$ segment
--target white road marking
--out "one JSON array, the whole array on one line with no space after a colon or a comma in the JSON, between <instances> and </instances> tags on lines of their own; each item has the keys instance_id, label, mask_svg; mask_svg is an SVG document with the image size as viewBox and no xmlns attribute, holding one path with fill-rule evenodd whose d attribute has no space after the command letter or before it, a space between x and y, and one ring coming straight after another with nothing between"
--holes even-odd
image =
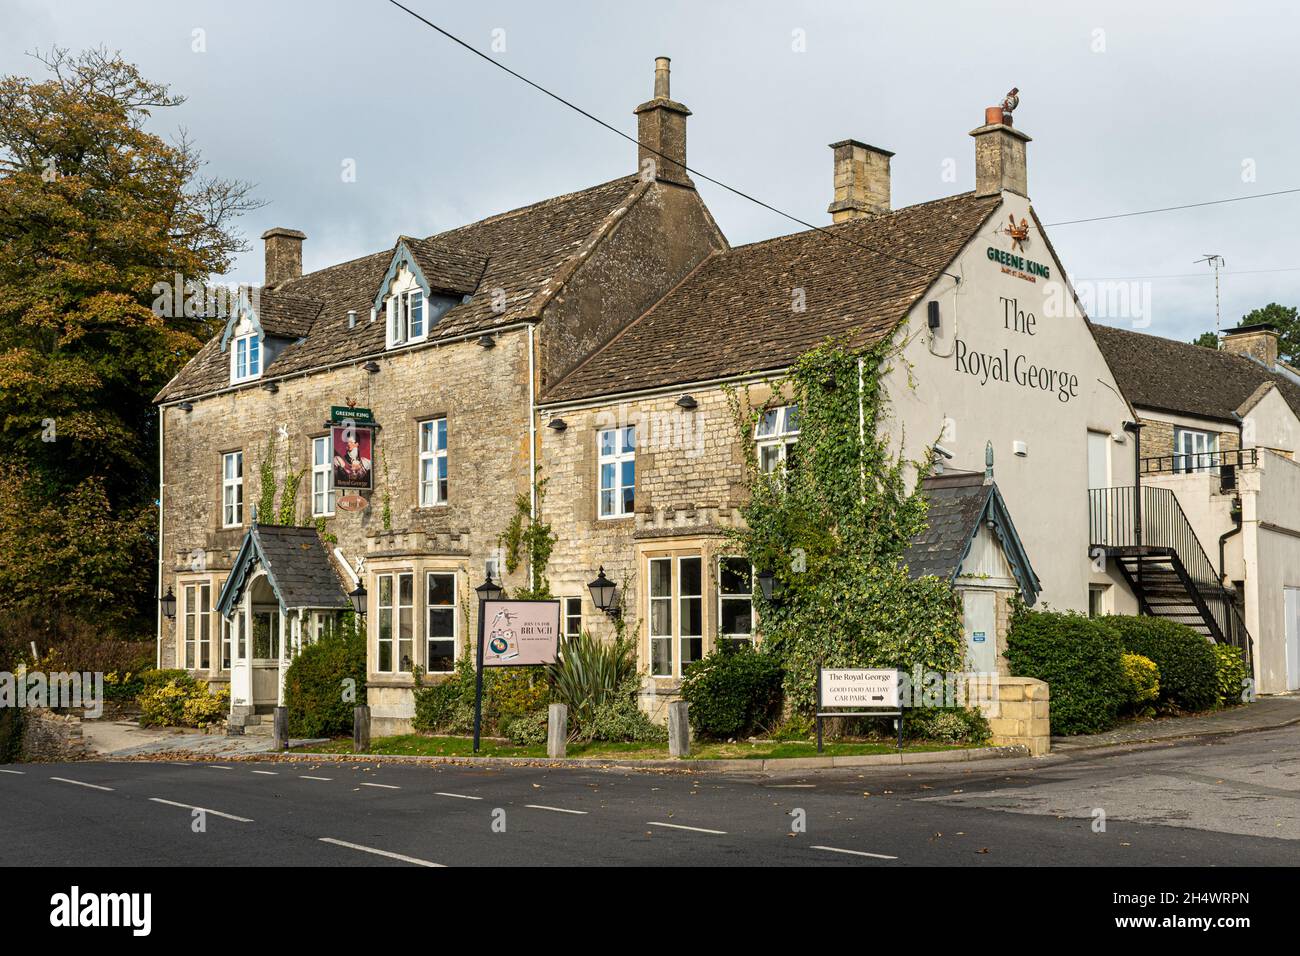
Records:
<instances>
[{"instance_id":1,"label":"white road marking","mask_svg":"<svg viewBox=\"0 0 1300 956\"><path fill-rule=\"evenodd\" d=\"M689 826L663 822L657 822L651 821L646 825L661 827L718 835L726 835L726 831Z\"/></svg>"},{"instance_id":2,"label":"white road marking","mask_svg":"<svg viewBox=\"0 0 1300 956\"><path fill-rule=\"evenodd\" d=\"M400 786L364 782L359 785L373 788L392 789L392 790L401 789Z\"/></svg>"},{"instance_id":3,"label":"white road marking","mask_svg":"<svg viewBox=\"0 0 1300 956\"><path fill-rule=\"evenodd\" d=\"M250 772L255 774L266 775L278 775L278 772L274 772L261 770L254 770Z\"/></svg>"},{"instance_id":4,"label":"white road marking","mask_svg":"<svg viewBox=\"0 0 1300 956\"><path fill-rule=\"evenodd\" d=\"M153 802L181 808L200 811L204 813L238 822L252 823L254 821L250 819L218 811L159 798L148 798Z\"/></svg>"},{"instance_id":5,"label":"white road marking","mask_svg":"<svg viewBox=\"0 0 1300 956\"><path fill-rule=\"evenodd\" d=\"M305 779L319 781L331 781L332 778L318 776L304 775L300 775L300 779Z\"/></svg>"},{"instance_id":6,"label":"white road marking","mask_svg":"<svg viewBox=\"0 0 1300 956\"><path fill-rule=\"evenodd\" d=\"M429 861L366 846L326 837L322 837L318 839L323 842L409 863L420 866L438 868L443 868L444 865Z\"/></svg>"},{"instance_id":7,"label":"white road marking","mask_svg":"<svg viewBox=\"0 0 1300 956\"><path fill-rule=\"evenodd\" d=\"M886 855L848 849L838 848L827 846L815 845L810 847L811 849L880 859L889 860L898 860L897 856Z\"/></svg>"},{"instance_id":8,"label":"white road marking","mask_svg":"<svg viewBox=\"0 0 1300 956\"><path fill-rule=\"evenodd\" d=\"M235 769L228 766L207 764L203 766L209 767L213 769L225 770L227 771Z\"/></svg>"},{"instance_id":9,"label":"white road marking","mask_svg":"<svg viewBox=\"0 0 1300 956\"><path fill-rule=\"evenodd\" d=\"M543 805L527 804L527 808L539 809L563 813L578 815L586 815L589 811L574 810Z\"/></svg>"},{"instance_id":10,"label":"white road marking","mask_svg":"<svg viewBox=\"0 0 1300 956\"><path fill-rule=\"evenodd\" d=\"M481 800L485 798L479 796L475 796L446 792L435 792L435 795L438 795L451 798L470 800Z\"/></svg>"},{"instance_id":11,"label":"white road marking","mask_svg":"<svg viewBox=\"0 0 1300 956\"><path fill-rule=\"evenodd\" d=\"M817 786L813 784L784 784L782 785L768 785L768 788L773 789L811 789Z\"/></svg>"},{"instance_id":12,"label":"white road marking","mask_svg":"<svg viewBox=\"0 0 1300 956\"><path fill-rule=\"evenodd\" d=\"M0 772L5 773L17 775L24 775L26 772L4 769L0 769Z\"/></svg>"},{"instance_id":13,"label":"white road marking","mask_svg":"<svg viewBox=\"0 0 1300 956\"><path fill-rule=\"evenodd\" d=\"M49 779L56 781L63 782L97 790L113 792L114 788L61 777L50 777Z\"/></svg>"}]
</instances>

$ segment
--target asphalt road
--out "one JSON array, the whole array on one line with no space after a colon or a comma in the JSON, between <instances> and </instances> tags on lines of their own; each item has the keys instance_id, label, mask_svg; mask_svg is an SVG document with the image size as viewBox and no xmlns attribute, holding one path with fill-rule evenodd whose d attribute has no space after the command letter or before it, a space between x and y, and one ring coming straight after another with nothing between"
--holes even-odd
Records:
<instances>
[{"instance_id":1,"label":"asphalt road","mask_svg":"<svg viewBox=\"0 0 1300 956\"><path fill-rule=\"evenodd\" d=\"M1077 865L1116 866L1296 865L1300 857L1300 733L1295 728L1162 748L1070 759L1022 760L772 775L410 765L281 762L181 763L93 762L0 767L0 865L160 866L285 865L330 866L612 865L911 866Z\"/></svg>"}]
</instances>

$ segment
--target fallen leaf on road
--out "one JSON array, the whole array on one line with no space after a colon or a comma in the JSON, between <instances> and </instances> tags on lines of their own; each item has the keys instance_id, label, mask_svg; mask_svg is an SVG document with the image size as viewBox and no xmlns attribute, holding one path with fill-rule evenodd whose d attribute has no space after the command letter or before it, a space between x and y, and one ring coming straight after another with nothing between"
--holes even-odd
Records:
<instances>
[{"instance_id":1,"label":"fallen leaf on road","mask_svg":"<svg viewBox=\"0 0 1300 956\"><path fill-rule=\"evenodd\" d=\"M978 854L988 854L990 849L986 848L982 848L974 852Z\"/></svg>"}]
</instances>

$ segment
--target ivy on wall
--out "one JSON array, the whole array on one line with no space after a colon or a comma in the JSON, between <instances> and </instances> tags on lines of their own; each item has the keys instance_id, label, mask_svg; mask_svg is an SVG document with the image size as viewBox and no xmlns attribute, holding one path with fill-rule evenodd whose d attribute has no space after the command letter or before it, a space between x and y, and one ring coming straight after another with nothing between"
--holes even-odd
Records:
<instances>
[{"instance_id":1,"label":"ivy on wall","mask_svg":"<svg viewBox=\"0 0 1300 956\"><path fill-rule=\"evenodd\" d=\"M557 538L549 522L543 522L534 513L529 493L520 493L516 499L516 508L506 528L498 537L498 545L504 552L506 571L513 574L523 563L528 573L528 585L513 596L518 599L548 599L552 598L546 571ZM533 493L536 499L536 512L541 513L547 479L535 478Z\"/></svg>"},{"instance_id":2,"label":"ivy on wall","mask_svg":"<svg viewBox=\"0 0 1300 956\"><path fill-rule=\"evenodd\" d=\"M756 581L754 589L763 646L783 661L787 701L800 713L812 713L818 666L923 668L948 671L961 669L964 651L960 608L950 584L933 577L912 579L900 560L909 540L926 526L926 501L921 493L907 491L909 465L924 478L929 463L909 463L893 455L879 430L887 405L881 379L894 355L889 342L856 351L834 341L805 354L777 386L768 405L752 408L746 393L731 389L729 398L746 454L747 503L740 509L746 525L729 533L758 570L775 574L777 592L772 602L765 601ZM788 401L798 404L800 435L783 468L768 474L759 468L753 434L765 410Z\"/></svg>"},{"instance_id":3,"label":"ivy on wall","mask_svg":"<svg viewBox=\"0 0 1300 956\"><path fill-rule=\"evenodd\" d=\"M283 482L276 482L276 466L278 459L278 442L273 435L268 439L259 470L260 481L259 496L255 518L258 524L267 525L294 526L297 520L297 496L299 487L306 471L305 467L294 471L291 452L286 447L286 468Z\"/></svg>"}]
</instances>

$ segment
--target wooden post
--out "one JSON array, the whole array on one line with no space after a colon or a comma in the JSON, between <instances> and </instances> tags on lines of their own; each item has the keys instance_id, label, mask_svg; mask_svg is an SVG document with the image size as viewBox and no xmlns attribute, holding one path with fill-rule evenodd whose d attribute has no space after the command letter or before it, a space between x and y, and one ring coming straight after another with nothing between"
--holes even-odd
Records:
<instances>
[{"instance_id":1,"label":"wooden post","mask_svg":"<svg viewBox=\"0 0 1300 956\"><path fill-rule=\"evenodd\" d=\"M551 703L548 708L547 756L553 758L562 758L566 756L567 748L567 705L560 703Z\"/></svg>"},{"instance_id":2,"label":"wooden post","mask_svg":"<svg viewBox=\"0 0 1300 956\"><path fill-rule=\"evenodd\" d=\"M289 740L287 710L286 706L275 706L273 714L273 727L274 749L279 750L287 750Z\"/></svg>"},{"instance_id":3,"label":"wooden post","mask_svg":"<svg viewBox=\"0 0 1300 956\"><path fill-rule=\"evenodd\" d=\"M686 701L674 701L668 705L668 713L669 751L671 757L689 757L690 749L688 713L688 705Z\"/></svg>"},{"instance_id":4,"label":"wooden post","mask_svg":"<svg viewBox=\"0 0 1300 956\"><path fill-rule=\"evenodd\" d=\"M365 753L369 751L371 735L370 730L370 708L366 705L361 705L354 708L353 747L355 753Z\"/></svg>"}]
</instances>

